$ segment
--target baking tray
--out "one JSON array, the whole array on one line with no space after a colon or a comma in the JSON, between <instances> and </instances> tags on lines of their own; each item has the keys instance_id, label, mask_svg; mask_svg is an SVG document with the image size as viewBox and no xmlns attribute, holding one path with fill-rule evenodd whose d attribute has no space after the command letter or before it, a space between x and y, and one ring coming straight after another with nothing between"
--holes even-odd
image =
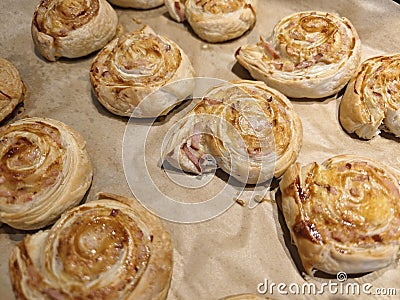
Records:
<instances>
[{"instance_id":1,"label":"baking tray","mask_svg":"<svg viewBox=\"0 0 400 300\"><path fill-rule=\"evenodd\" d=\"M174 269L168 299L215 299L231 294L248 292L257 293L258 286L263 283L303 284L308 281L318 284L335 278L304 278L295 249L291 244L281 213L274 202L266 201L252 208L235 203L219 216L203 222L184 224L163 220L164 224L170 232L174 246ZM131 196L132 192L125 177L122 156L123 141L128 119L112 115L102 107L92 94L89 78L89 69L95 54L79 59L62 59L53 63L43 60L34 48L30 32L31 19L38 0L3 0L0 4L1 25L0 30L0 56L9 60L17 67L28 88L27 98L21 112L12 117L8 122L27 116L49 117L65 122L80 132L87 141L87 149L93 161L94 171L93 183L87 197L89 201L99 190ZM260 35L269 37L275 23L286 15L299 11L318 10L337 13L348 18L356 28L362 41L362 60L374 55L399 51L400 6L393 1L328 1L260 0L258 4L258 16L256 25L250 32L233 41L220 44L210 44L200 40L186 24L179 24L169 18L165 7L144 11L116 8L121 23L125 31L132 31L146 24L151 26L156 32L167 36L180 45L189 56L198 76L228 80L241 78L250 79L249 75L234 59L235 50L242 45L257 42ZM334 155L346 153L367 156L400 169L400 154L399 139L383 134L370 141L357 139L345 133L338 122L338 106L340 94L317 100L295 100L293 104L303 123L303 145L297 160L303 164L315 161L320 162ZM2 299L13 299L8 273L8 256L12 247L28 233L3 225L0 229L0 291ZM400 270L396 265L382 270L347 280L359 284L370 283L376 292L380 288L395 288L400 293ZM315 295L280 294L276 289L265 294L277 299L314 299ZM182 106L165 119L158 121L153 125L161 130L169 126L186 107ZM325 292L317 298L331 299L356 298L361 297ZM216 190L224 179L222 175L208 188ZM189 191L181 196L189 202L193 200L193 194ZM387 299L387 296L371 295L370 299ZM155 167L158 161L153 162L149 159L149 165ZM175 185L171 182L167 187L173 190Z\"/></svg>"}]
</instances>

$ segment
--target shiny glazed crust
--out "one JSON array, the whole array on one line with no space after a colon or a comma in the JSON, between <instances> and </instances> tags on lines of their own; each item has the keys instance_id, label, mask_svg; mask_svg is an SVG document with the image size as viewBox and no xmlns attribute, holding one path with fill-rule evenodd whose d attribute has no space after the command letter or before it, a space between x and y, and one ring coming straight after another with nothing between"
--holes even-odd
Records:
<instances>
[{"instance_id":1,"label":"shiny glazed crust","mask_svg":"<svg viewBox=\"0 0 400 300\"><path fill-rule=\"evenodd\" d=\"M284 18L275 26L271 39L267 42L262 36L257 44L251 44L240 47L235 54L237 61L248 70L253 78L264 81L270 86L280 91L288 97L301 98L322 98L339 92L350 79L357 68L360 60L361 46L360 39L355 29L348 19L330 13L312 11L293 14Z\"/></svg>"},{"instance_id":2,"label":"shiny glazed crust","mask_svg":"<svg viewBox=\"0 0 400 300\"><path fill-rule=\"evenodd\" d=\"M155 117L166 114L174 107L192 93L194 86L194 70L187 56L177 44L165 37L156 34L150 27L146 26L133 33L124 35L113 40L98 53L91 66L90 77L94 92L101 104L112 113L122 116L127 116L144 117Z\"/></svg>"},{"instance_id":3,"label":"shiny glazed crust","mask_svg":"<svg viewBox=\"0 0 400 300\"><path fill-rule=\"evenodd\" d=\"M105 0L42 0L36 9L33 17L31 29L33 41L39 53L49 61L54 61L60 57L75 58L84 56L102 48L109 41L114 37L117 29L118 17L116 13L109 3Z\"/></svg>"},{"instance_id":4,"label":"shiny glazed crust","mask_svg":"<svg viewBox=\"0 0 400 300\"><path fill-rule=\"evenodd\" d=\"M172 273L172 246L169 234L163 227L158 218L151 214L134 199L101 192L97 200L78 206L63 214L51 229L27 236L22 242L13 248L9 260L10 276L16 299L153 299L160 300L166 298Z\"/></svg>"},{"instance_id":5,"label":"shiny glazed crust","mask_svg":"<svg viewBox=\"0 0 400 300\"><path fill-rule=\"evenodd\" d=\"M185 3L185 17L192 28L199 37L204 40L210 42L224 42L241 36L255 25L256 18L255 8L256 4L256 0L199 0L187 0ZM172 11L171 16L176 19L175 15L181 15L178 13ZM175 8L180 7L175 5L166 6Z\"/></svg>"},{"instance_id":6,"label":"shiny glazed crust","mask_svg":"<svg viewBox=\"0 0 400 300\"><path fill-rule=\"evenodd\" d=\"M148 9L155 8L164 4L164 0L107 0L111 3L118 6L122 7L140 9Z\"/></svg>"},{"instance_id":7,"label":"shiny glazed crust","mask_svg":"<svg viewBox=\"0 0 400 300\"><path fill-rule=\"evenodd\" d=\"M313 163L302 167L297 163L288 168L280 183L283 213L292 238L296 246L306 272L311 275L316 269L332 274L342 271L349 274L375 271L391 264L396 260L399 248L400 234L398 230L400 223L400 206L398 201L400 197L400 173L371 159L348 155L341 155L329 159L320 165Z\"/></svg>"},{"instance_id":8,"label":"shiny glazed crust","mask_svg":"<svg viewBox=\"0 0 400 300\"><path fill-rule=\"evenodd\" d=\"M355 132L359 137L366 139L370 139L379 134L382 128L400 138L400 97L398 96L400 92L400 54L392 54L372 57L363 62L354 76L350 81L342 98L340 105L340 121L343 127L347 132L351 133Z\"/></svg>"},{"instance_id":9,"label":"shiny glazed crust","mask_svg":"<svg viewBox=\"0 0 400 300\"><path fill-rule=\"evenodd\" d=\"M92 166L85 147L85 142L81 135L60 121L41 118L26 118L9 125L0 128L0 167L2 171L0 175L0 221L18 229L30 230L42 228L47 225L52 224L65 211L76 205L82 200L92 181Z\"/></svg>"},{"instance_id":10,"label":"shiny glazed crust","mask_svg":"<svg viewBox=\"0 0 400 300\"><path fill-rule=\"evenodd\" d=\"M6 60L7 59L0 58L0 121L4 120L8 116L10 115L19 103L23 102L26 92L26 88L24 83L22 80L18 71L13 64Z\"/></svg>"},{"instance_id":11,"label":"shiny glazed crust","mask_svg":"<svg viewBox=\"0 0 400 300\"><path fill-rule=\"evenodd\" d=\"M262 82L239 80L221 84L210 89L203 98L188 115L183 118L179 126L168 142L165 159L175 167L196 174L200 174L219 167L239 181L252 184L266 181L273 178L281 176L288 166L294 162L300 149L302 140L302 127L301 122L288 99L281 93L268 87Z\"/></svg>"}]
</instances>

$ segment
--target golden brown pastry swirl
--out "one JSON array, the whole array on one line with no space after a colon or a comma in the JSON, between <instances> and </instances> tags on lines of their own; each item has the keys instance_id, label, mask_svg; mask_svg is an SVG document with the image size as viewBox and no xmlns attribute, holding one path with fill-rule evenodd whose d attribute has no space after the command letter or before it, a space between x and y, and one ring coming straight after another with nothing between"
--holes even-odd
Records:
<instances>
[{"instance_id":1,"label":"golden brown pastry swirl","mask_svg":"<svg viewBox=\"0 0 400 300\"><path fill-rule=\"evenodd\" d=\"M90 185L92 178L92 167L85 146L85 142L79 134L63 123L55 120L39 118L28 118L0 128L0 221L18 229L38 229L52 223L66 210L76 205L81 201Z\"/></svg>"},{"instance_id":2,"label":"golden brown pastry swirl","mask_svg":"<svg viewBox=\"0 0 400 300\"><path fill-rule=\"evenodd\" d=\"M32 22L32 34L33 40L38 51L48 60L53 61L60 57L74 58L84 56L102 48L108 41L112 39L116 32L118 20L117 14L106 0L42 0L35 11Z\"/></svg>"},{"instance_id":3,"label":"golden brown pastry swirl","mask_svg":"<svg viewBox=\"0 0 400 300\"><path fill-rule=\"evenodd\" d=\"M130 116L134 110L134 117L155 117L159 115L168 113L171 109L191 94L194 86L192 79L194 75L194 70L187 56L177 44L165 37L157 34L146 25L141 30L116 38L100 51L93 62L90 73L91 82L95 93L99 101L112 113L123 116ZM146 98L145 102L141 102Z\"/></svg>"},{"instance_id":4,"label":"golden brown pastry swirl","mask_svg":"<svg viewBox=\"0 0 400 300\"><path fill-rule=\"evenodd\" d=\"M298 249L305 270L310 274L316 269L333 274L342 271L349 273L360 273L373 271L387 266L395 261L399 249L400 237L399 227L400 223L400 173L371 159L348 155L341 155L329 159L320 165L313 163L302 167L297 163L291 166L284 175L280 184L282 195L282 204L284 216L294 242Z\"/></svg>"},{"instance_id":5,"label":"golden brown pastry swirl","mask_svg":"<svg viewBox=\"0 0 400 300\"><path fill-rule=\"evenodd\" d=\"M23 102L26 92L26 88L24 83L22 80L18 71L13 64L5 59L0 58L0 122L12 113L19 103Z\"/></svg>"},{"instance_id":6,"label":"golden brown pastry swirl","mask_svg":"<svg viewBox=\"0 0 400 300\"><path fill-rule=\"evenodd\" d=\"M301 122L288 99L280 93L268 87L262 82L240 80L226 83L211 88L202 99L186 117L175 133L170 139L166 148L166 158L172 165L185 171L197 174L209 171L207 166L209 155L213 156L217 162L214 168L218 166L241 182L252 184L269 180L274 176L279 177L296 158L301 146L302 136L302 127Z\"/></svg>"},{"instance_id":7,"label":"golden brown pastry swirl","mask_svg":"<svg viewBox=\"0 0 400 300\"><path fill-rule=\"evenodd\" d=\"M237 50L236 55L238 62L246 68L254 78L265 81L268 85L282 92L287 96L298 98L302 97L313 98L320 98L334 94L344 87L358 66L360 58L361 44L358 34L348 19L330 13L312 11L295 13L284 18L275 25L271 39L267 42L262 36L256 45L251 44L243 46Z\"/></svg>"},{"instance_id":8,"label":"golden brown pastry swirl","mask_svg":"<svg viewBox=\"0 0 400 300\"><path fill-rule=\"evenodd\" d=\"M196 34L202 39L209 42L224 42L241 36L247 31L253 27L256 21L256 14L255 9L257 0L166 0L165 3L171 17L180 23L186 19Z\"/></svg>"},{"instance_id":9,"label":"golden brown pastry swirl","mask_svg":"<svg viewBox=\"0 0 400 300\"><path fill-rule=\"evenodd\" d=\"M380 133L380 128L393 134L400 138L400 54L391 54L372 57L363 62L354 76L351 80L347 88L340 104L340 120L345 130L350 133L355 132L360 138L370 139Z\"/></svg>"},{"instance_id":10,"label":"golden brown pastry swirl","mask_svg":"<svg viewBox=\"0 0 400 300\"><path fill-rule=\"evenodd\" d=\"M157 218L145 210L136 200L110 194L101 193L96 201L92 201L72 209L64 214L51 229L28 236L12 250L9 262L11 282L17 299L161 299L165 299L168 291L172 270L172 247L169 235Z\"/></svg>"}]
</instances>

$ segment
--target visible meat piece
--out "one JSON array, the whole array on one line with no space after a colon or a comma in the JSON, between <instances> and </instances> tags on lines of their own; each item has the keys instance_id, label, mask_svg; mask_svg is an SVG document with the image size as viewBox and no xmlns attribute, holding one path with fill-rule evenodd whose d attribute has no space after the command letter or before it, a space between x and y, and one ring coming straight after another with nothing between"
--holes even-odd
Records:
<instances>
[{"instance_id":1,"label":"visible meat piece","mask_svg":"<svg viewBox=\"0 0 400 300\"><path fill-rule=\"evenodd\" d=\"M258 44L260 46L265 50L266 54L274 59L278 59L280 58L279 54L270 43L266 41L262 38Z\"/></svg>"},{"instance_id":2,"label":"visible meat piece","mask_svg":"<svg viewBox=\"0 0 400 300\"><path fill-rule=\"evenodd\" d=\"M295 68L298 69L303 69L311 66L312 64L312 62L310 61L303 61L301 62L297 64L296 64Z\"/></svg>"},{"instance_id":3,"label":"visible meat piece","mask_svg":"<svg viewBox=\"0 0 400 300\"><path fill-rule=\"evenodd\" d=\"M193 163L198 171L201 172L201 170L199 162L200 157L193 151L188 147L186 143L182 146L182 149L191 162Z\"/></svg>"}]
</instances>

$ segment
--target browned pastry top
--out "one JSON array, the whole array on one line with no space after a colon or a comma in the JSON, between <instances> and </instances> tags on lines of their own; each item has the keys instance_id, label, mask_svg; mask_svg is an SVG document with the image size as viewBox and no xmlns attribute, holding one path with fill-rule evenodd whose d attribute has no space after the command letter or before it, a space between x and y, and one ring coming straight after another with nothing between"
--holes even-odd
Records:
<instances>
[{"instance_id":1,"label":"browned pastry top","mask_svg":"<svg viewBox=\"0 0 400 300\"><path fill-rule=\"evenodd\" d=\"M92 20L93 16L97 15L99 10L99 0L55 0L43 0L40 4L35 12L33 19L33 22L40 31L54 37L62 37L67 35L69 31L78 29Z\"/></svg>"}]
</instances>

